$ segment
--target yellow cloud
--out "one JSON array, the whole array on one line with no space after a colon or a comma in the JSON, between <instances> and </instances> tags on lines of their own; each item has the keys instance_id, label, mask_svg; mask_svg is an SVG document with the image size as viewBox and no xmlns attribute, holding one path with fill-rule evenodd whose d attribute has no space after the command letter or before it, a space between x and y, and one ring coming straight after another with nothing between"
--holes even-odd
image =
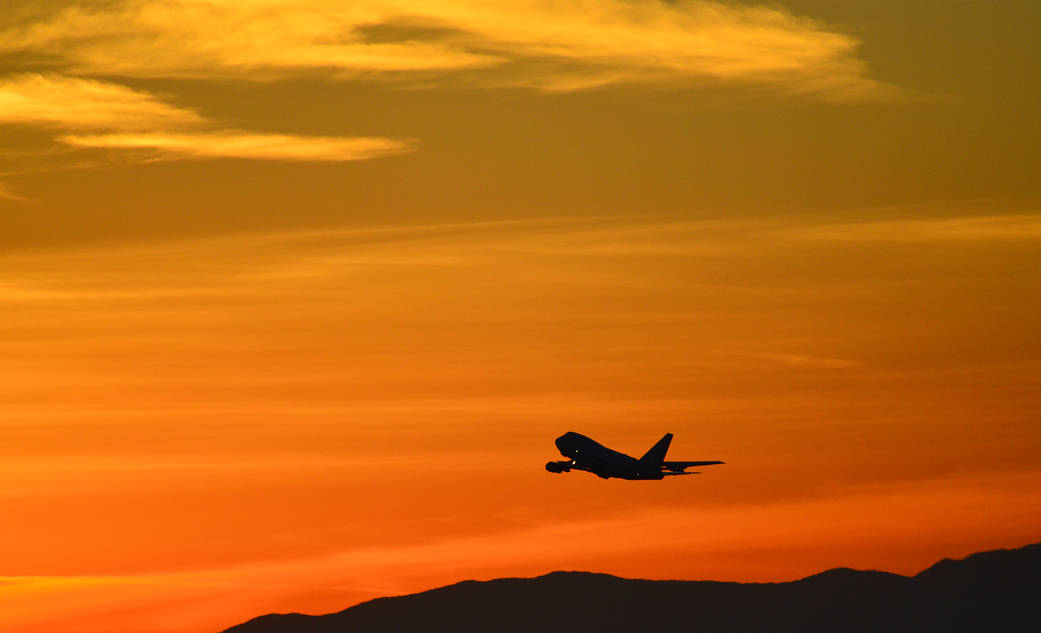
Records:
<instances>
[{"instance_id":1,"label":"yellow cloud","mask_svg":"<svg viewBox=\"0 0 1041 633\"><path fill-rule=\"evenodd\" d=\"M790 229L786 231L794 236L816 240L871 242L875 241L896 242L936 242L980 240L1004 241L1011 240L1019 241L1041 239L1041 214L1035 213L1009 214L890 220L826 224L796 229Z\"/></svg>"},{"instance_id":2,"label":"yellow cloud","mask_svg":"<svg viewBox=\"0 0 1041 633\"><path fill-rule=\"evenodd\" d=\"M81 131L99 131L94 134L66 134L57 140L73 147L136 150L148 158L236 158L299 161L355 161L411 151L413 143L407 140L372 137L332 137L258 133L240 130L215 129L215 124L192 110L169 105L154 95L114 83L48 74L24 74L0 80L0 123L41 126ZM23 200L0 183L0 199Z\"/></svg>"},{"instance_id":3,"label":"yellow cloud","mask_svg":"<svg viewBox=\"0 0 1041 633\"><path fill-rule=\"evenodd\" d=\"M193 111L165 103L153 95L113 83L48 74L24 74L0 79L0 123L41 125L77 129L139 130L158 127L182 126L202 123L202 117Z\"/></svg>"},{"instance_id":4,"label":"yellow cloud","mask_svg":"<svg viewBox=\"0 0 1041 633\"><path fill-rule=\"evenodd\" d=\"M528 72L512 80L546 89L565 91L618 82L677 82L708 78L775 85L797 92L820 92L839 97L880 91L883 87L864 77L864 64L854 56L858 42L852 37L828 31L815 20L797 17L778 9L693 0L675 3L651 1L591 0L553 4L524 0L512 3L509 10L494 10L486 3L473 2L466 13L466 22L459 25L480 35L487 46L507 57L554 60L571 66L542 74Z\"/></svg>"},{"instance_id":5,"label":"yellow cloud","mask_svg":"<svg viewBox=\"0 0 1041 633\"><path fill-rule=\"evenodd\" d=\"M0 50L51 54L75 73L151 77L275 79L301 74L348 75L376 72L387 78L409 78L399 71L468 70L492 66L496 71L471 74L471 80L486 86L515 85L547 90L571 91L620 82L686 82L708 79L748 82L837 97L865 96L886 89L865 76L865 64L855 56L859 41L808 18L794 16L781 9L699 0L664 2L656 0L580 0L552 3L539 0L488 2L481 0L312 0L305 2L282 0L125 0L97 7L71 6L38 21L3 30Z\"/></svg>"},{"instance_id":6,"label":"yellow cloud","mask_svg":"<svg viewBox=\"0 0 1041 633\"><path fill-rule=\"evenodd\" d=\"M333 69L367 71L427 70L481 65L495 60L453 46L421 41L369 42L354 32L358 28L391 20L396 9L393 2L355 2L268 0L122 0L102 6L78 4L64 9L44 20L7 30L3 38L7 50L34 50L54 54L79 73L131 76L168 76L187 77L246 76L250 78L276 78L295 73Z\"/></svg>"},{"instance_id":7,"label":"yellow cloud","mask_svg":"<svg viewBox=\"0 0 1041 633\"><path fill-rule=\"evenodd\" d=\"M13 191L4 183L0 181L0 200L4 200L21 201L21 202L28 201L28 198L19 195Z\"/></svg>"},{"instance_id":8,"label":"yellow cloud","mask_svg":"<svg viewBox=\"0 0 1041 633\"><path fill-rule=\"evenodd\" d=\"M386 138L305 136L274 134L262 134L237 131L221 131L205 133L159 133L76 135L60 136L58 140L71 146L114 149L146 150L161 158L233 158L298 161L357 161L411 151L412 142Z\"/></svg>"}]
</instances>

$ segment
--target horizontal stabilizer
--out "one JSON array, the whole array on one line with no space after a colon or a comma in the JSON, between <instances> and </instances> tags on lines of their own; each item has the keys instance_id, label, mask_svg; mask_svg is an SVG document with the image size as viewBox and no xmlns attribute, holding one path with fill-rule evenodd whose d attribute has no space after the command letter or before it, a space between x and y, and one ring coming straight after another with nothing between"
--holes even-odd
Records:
<instances>
[{"instance_id":1,"label":"horizontal stabilizer","mask_svg":"<svg viewBox=\"0 0 1041 633\"><path fill-rule=\"evenodd\" d=\"M686 468L693 467L713 465L724 464L724 461L668 461L662 463L662 469L678 473L683 472Z\"/></svg>"}]
</instances>

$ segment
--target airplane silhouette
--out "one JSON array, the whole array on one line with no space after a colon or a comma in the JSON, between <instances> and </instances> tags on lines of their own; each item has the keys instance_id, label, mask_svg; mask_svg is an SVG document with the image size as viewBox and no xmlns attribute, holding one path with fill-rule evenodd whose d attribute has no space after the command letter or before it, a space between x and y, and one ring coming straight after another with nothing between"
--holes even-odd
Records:
<instances>
[{"instance_id":1,"label":"airplane silhouette","mask_svg":"<svg viewBox=\"0 0 1041 633\"><path fill-rule=\"evenodd\" d=\"M568 432L556 439L555 443L561 454L570 460L548 462L545 467L550 473L561 473L577 470L587 471L605 479L612 477L633 480L660 480L666 476L700 474L684 470L689 467L723 464L723 461L664 461L673 436L668 432L649 450L639 459L607 448L593 440L576 432Z\"/></svg>"}]
</instances>

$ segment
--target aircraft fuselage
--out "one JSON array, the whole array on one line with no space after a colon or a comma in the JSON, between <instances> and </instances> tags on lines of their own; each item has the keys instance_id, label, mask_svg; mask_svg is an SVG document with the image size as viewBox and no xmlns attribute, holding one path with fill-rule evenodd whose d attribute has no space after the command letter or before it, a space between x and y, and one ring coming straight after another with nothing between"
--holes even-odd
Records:
<instances>
[{"instance_id":1,"label":"aircraft fuselage","mask_svg":"<svg viewBox=\"0 0 1041 633\"><path fill-rule=\"evenodd\" d=\"M546 464L546 470L553 473L561 473L577 470L590 472L602 478L618 478L632 480L661 480L666 476L699 474L694 472L687 472L686 468L724 463L720 461L666 461L665 457L673 436L668 432L642 457L638 459L608 448L581 434L574 432L568 432L556 439L555 444L562 455L568 459L564 461L552 461Z\"/></svg>"},{"instance_id":2,"label":"aircraft fuselage","mask_svg":"<svg viewBox=\"0 0 1041 633\"><path fill-rule=\"evenodd\" d=\"M662 480L664 476L659 467L656 472L642 467L640 461L630 456L608 448L585 436L574 432L568 432L554 441L561 454L571 460L569 469L582 470L594 473L603 478L614 477L633 480L641 480L645 479Z\"/></svg>"}]
</instances>

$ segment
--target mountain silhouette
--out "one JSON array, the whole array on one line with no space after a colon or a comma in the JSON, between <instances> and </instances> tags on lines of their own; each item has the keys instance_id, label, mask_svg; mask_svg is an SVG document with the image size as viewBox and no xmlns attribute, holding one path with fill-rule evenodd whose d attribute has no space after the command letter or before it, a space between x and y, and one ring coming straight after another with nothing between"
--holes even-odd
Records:
<instances>
[{"instance_id":1,"label":"mountain silhouette","mask_svg":"<svg viewBox=\"0 0 1041 633\"><path fill-rule=\"evenodd\" d=\"M468 581L412 595L376 599L328 615L268 614L227 629L224 633L383 633L449 631L461 633L532 632L559 629L602 633L673 632L780 633L961 632L1041 630L1041 543L1017 549L978 553L957 561L946 559L912 577L883 572L837 568L789 583L754 583L634 580L587 572L555 572L535 578Z\"/></svg>"}]
</instances>

